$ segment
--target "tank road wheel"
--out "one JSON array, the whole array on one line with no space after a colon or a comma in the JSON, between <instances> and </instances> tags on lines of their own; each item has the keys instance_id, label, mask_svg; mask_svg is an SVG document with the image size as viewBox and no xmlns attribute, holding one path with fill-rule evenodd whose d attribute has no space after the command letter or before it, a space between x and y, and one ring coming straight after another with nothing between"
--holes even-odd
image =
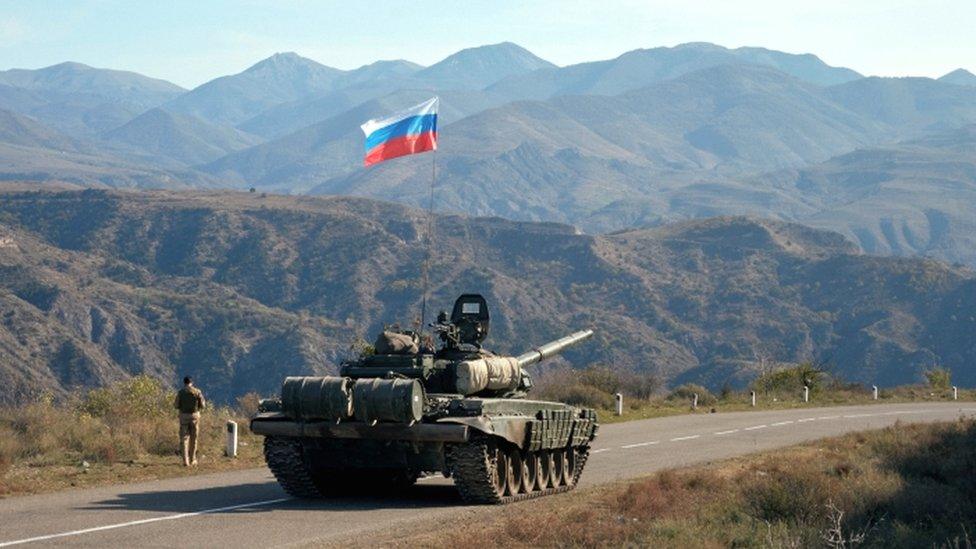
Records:
<instances>
[{"instance_id":1,"label":"tank road wheel","mask_svg":"<svg viewBox=\"0 0 976 549\"><path fill-rule=\"evenodd\" d=\"M574 448L566 448L559 451L561 463L559 481L559 486L572 486L573 475L574 471L572 464L573 460L570 456L574 453Z\"/></svg>"},{"instance_id":2,"label":"tank road wheel","mask_svg":"<svg viewBox=\"0 0 976 549\"><path fill-rule=\"evenodd\" d=\"M565 486L567 475L567 462L565 449L558 449L552 451L554 463L553 476L553 487L558 487Z\"/></svg>"},{"instance_id":3,"label":"tank road wheel","mask_svg":"<svg viewBox=\"0 0 976 549\"><path fill-rule=\"evenodd\" d=\"M543 490L540 486L540 475L541 461L539 456L539 452L529 452L525 455L524 464L525 468L523 474L525 481L526 491L531 493Z\"/></svg>"},{"instance_id":4,"label":"tank road wheel","mask_svg":"<svg viewBox=\"0 0 976 549\"><path fill-rule=\"evenodd\" d=\"M571 447L565 450L566 462L565 468L566 474L566 480L565 485L572 487L574 486L576 481L577 459L577 453L576 449Z\"/></svg>"},{"instance_id":5,"label":"tank road wheel","mask_svg":"<svg viewBox=\"0 0 976 549\"><path fill-rule=\"evenodd\" d=\"M509 458L511 465L510 487L509 492L510 495L523 494L531 491L531 485L527 484L527 464L525 456L517 449L513 449L509 454Z\"/></svg>"},{"instance_id":6,"label":"tank road wheel","mask_svg":"<svg viewBox=\"0 0 976 549\"><path fill-rule=\"evenodd\" d=\"M500 497L512 495L511 488L513 473L512 463L509 453L498 447L493 448L495 467L495 473L493 481L493 488Z\"/></svg>"},{"instance_id":7,"label":"tank road wheel","mask_svg":"<svg viewBox=\"0 0 976 549\"><path fill-rule=\"evenodd\" d=\"M264 455L268 466L285 492L293 496L301 498L319 498L323 495L319 488L317 480L308 466L304 453L304 449L300 439L287 437L273 437L269 436L264 439Z\"/></svg>"},{"instance_id":8,"label":"tank road wheel","mask_svg":"<svg viewBox=\"0 0 976 549\"><path fill-rule=\"evenodd\" d=\"M553 488L557 487L557 483L555 475L555 463L553 451L542 451L540 457L540 463L541 463L539 484L542 490Z\"/></svg>"}]
</instances>

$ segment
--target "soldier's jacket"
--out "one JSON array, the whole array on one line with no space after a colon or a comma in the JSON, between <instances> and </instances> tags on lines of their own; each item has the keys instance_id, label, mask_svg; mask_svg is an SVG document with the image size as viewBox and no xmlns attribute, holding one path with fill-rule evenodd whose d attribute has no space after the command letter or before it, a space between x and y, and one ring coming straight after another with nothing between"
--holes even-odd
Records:
<instances>
[{"instance_id":1,"label":"soldier's jacket","mask_svg":"<svg viewBox=\"0 0 976 549\"><path fill-rule=\"evenodd\" d=\"M191 414L199 412L205 408L206 403L202 391L194 387L185 387L177 393L174 405L181 413Z\"/></svg>"}]
</instances>

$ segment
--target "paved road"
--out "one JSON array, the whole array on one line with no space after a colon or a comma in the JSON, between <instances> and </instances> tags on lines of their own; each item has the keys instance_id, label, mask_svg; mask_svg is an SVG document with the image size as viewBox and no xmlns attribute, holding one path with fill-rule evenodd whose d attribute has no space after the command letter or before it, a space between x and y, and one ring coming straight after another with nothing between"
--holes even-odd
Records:
<instances>
[{"instance_id":1,"label":"paved road","mask_svg":"<svg viewBox=\"0 0 976 549\"><path fill-rule=\"evenodd\" d=\"M312 502L290 499L278 487L268 471L264 468L251 470L0 500L0 546L17 545L100 547L127 547L232 546L236 548L341 543L422 518L437 519L472 511L461 504L449 482L439 478L423 479L418 486L398 497L382 499L368 498L340 499ZM923 422L951 420L963 415L976 416L976 403L901 404L679 416L602 426L580 485L589 486L669 468L736 456L858 430L878 428L900 422Z\"/></svg>"}]
</instances>

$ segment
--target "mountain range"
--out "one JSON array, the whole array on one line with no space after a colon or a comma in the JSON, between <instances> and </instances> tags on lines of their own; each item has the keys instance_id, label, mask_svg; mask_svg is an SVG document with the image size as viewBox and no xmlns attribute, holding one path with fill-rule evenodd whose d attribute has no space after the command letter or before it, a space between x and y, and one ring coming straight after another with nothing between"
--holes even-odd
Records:
<instances>
[{"instance_id":1,"label":"mountain range","mask_svg":"<svg viewBox=\"0 0 976 549\"><path fill-rule=\"evenodd\" d=\"M0 193L0 346L0 367L5 383L0 402L16 402L145 373L175 382L181 375L194 375L215 400L225 402L249 390L273 395L285 375L333 372L357 340L367 339L389 322L411 327L419 310L425 213L396 204L349 197L295 197L226 192L88 191L8 190ZM431 265L431 303L445 309L460 292L477 291L487 295L493 314L490 348L514 354L578 328L595 328L596 338L567 352L565 359L577 366L594 364L658 375L671 384L692 380L714 387L746 384L762 360L789 362L811 360L826 365L845 379L884 386L921 381L925 370L939 364L953 369L953 380L963 386L975 384L976 274L971 270L928 259L867 256L840 234L790 223L745 217L720 217L601 235L584 235L567 225L441 214L435 218L436 242Z\"/></svg>"},{"instance_id":2,"label":"mountain range","mask_svg":"<svg viewBox=\"0 0 976 549\"><path fill-rule=\"evenodd\" d=\"M461 50L428 67L402 60L378 61L353 70L334 69L294 53L277 53L237 74L222 76L190 90L139 74L65 63L42 69L0 71L0 179L82 187L259 189L263 192L352 195L426 206L432 158L419 155L363 170L361 123L439 94L441 98L436 207L440 211L572 224L584 232L597 233L718 215L749 215L805 223L840 232L869 253L929 256L976 266L971 230L974 216L971 137L976 118L976 76L961 68L938 79L866 77L850 69L828 65L813 55L695 43L630 51L615 58L560 67L508 42Z\"/></svg>"},{"instance_id":3,"label":"mountain range","mask_svg":"<svg viewBox=\"0 0 976 549\"><path fill-rule=\"evenodd\" d=\"M361 123L437 95L441 97L436 206L441 211L573 224L584 232L599 233L718 215L749 215L805 223L839 232L870 253L928 256L976 266L972 229L974 217L972 125L976 123L976 76L961 68L938 79L866 77L850 69L828 65L812 54L798 55L760 48L729 48L703 43L635 50L611 59L560 67L508 42L461 50L428 67L402 60L379 61L353 70L334 69L294 53L276 54L239 73L218 78L190 90L134 73L66 63L38 70L14 69L0 72L0 179L82 187L159 188L256 188L265 192L352 195L426 206L432 165L429 154L363 169Z\"/></svg>"}]
</instances>

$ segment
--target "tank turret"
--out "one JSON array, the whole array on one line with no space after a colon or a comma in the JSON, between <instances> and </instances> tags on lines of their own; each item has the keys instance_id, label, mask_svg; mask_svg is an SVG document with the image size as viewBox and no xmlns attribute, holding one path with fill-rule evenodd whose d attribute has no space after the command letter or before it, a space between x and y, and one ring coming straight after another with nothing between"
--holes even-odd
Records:
<instances>
[{"instance_id":1,"label":"tank turret","mask_svg":"<svg viewBox=\"0 0 976 549\"><path fill-rule=\"evenodd\" d=\"M284 488L295 496L330 495L356 477L411 483L421 474L438 471L453 478L465 501L499 503L566 490L575 486L597 429L596 412L559 403L527 400L532 381L525 369L591 337L592 330L581 330L514 357L496 355L481 346L489 334L490 316L486 300L479 294L464 294L457 299L450 315L443 311L431 326L441 345L435 350L431 339L413 331L386 329L378 337L371 352L341 364L338 376L285 378L280 398L263 403L262 411L251 422L252 431L265 436L265 454L270 468ZM487 463L503 463L502 468Z\"/></svg>"}]
</instances>

